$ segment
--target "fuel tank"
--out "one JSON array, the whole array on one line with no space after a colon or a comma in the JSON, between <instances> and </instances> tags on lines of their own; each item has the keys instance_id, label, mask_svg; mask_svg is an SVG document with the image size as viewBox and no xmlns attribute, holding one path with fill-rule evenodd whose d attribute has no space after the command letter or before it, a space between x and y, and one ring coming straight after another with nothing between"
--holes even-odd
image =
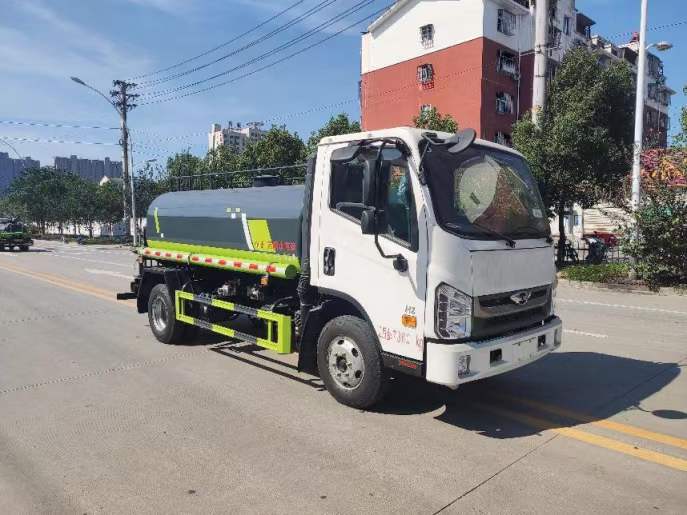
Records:
<instances>
[{"instance_id":1,"label":"fuel tank","mask_svg":"<svg viewBox=\"0 0 687 515\"><path fill-rule=\"evenodd\" d=\"M198 254L235 257L248 257L263 262L298 264L297 245L300 228L299 218L303 208L304 187L300 185L174 192L161 195L152 202L148 210L146 232L147 246L161 249Z\"/></svg>"}]
</instances>

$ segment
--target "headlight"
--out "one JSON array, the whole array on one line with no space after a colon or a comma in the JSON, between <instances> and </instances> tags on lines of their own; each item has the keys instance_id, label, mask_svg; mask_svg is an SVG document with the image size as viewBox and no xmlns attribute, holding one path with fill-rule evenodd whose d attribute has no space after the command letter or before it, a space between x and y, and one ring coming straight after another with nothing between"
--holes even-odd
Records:
<instances>
[{"instance_id":1,"label":"headlight","mask_svg":"<svg viewBox=\"0 0 687 515\"><path fill-rule=\"evenodd\" d=\"M550 311L550 315L554 315L556 312L557 307L556 304L556 297L557 293L558 279L557 275L554 275L553 284L552 282L551 298Z\"/></svg>"},{"instance_id":2,"label":"headlight","mask_svg":"<svg viewBox=\"0 0 687 515\"><path fill-rule=\"evenodd\" d=\"M446 284L442 284L436 289L435 310L435 329L437 334L443 338L449 338L451 339L469 337L471 330L472 298L469 296Z\"/></svg>"}]
</instances>

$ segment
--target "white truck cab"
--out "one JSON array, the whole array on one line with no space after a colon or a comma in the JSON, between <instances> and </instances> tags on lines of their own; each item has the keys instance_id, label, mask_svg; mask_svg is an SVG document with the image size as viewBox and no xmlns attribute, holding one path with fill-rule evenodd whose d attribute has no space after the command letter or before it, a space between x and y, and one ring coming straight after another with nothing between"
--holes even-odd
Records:
<instances>
[{"instance_id":1,"label":"white truck cab","mask_svg":"<svg viewBox=\"0 0 687 515\"><path fill-rule=\"evenodd\" d=\"M522 155L512 149L476 138L467 131L456 135L400 126L392 129L325 138L319 146L313 190L312 233L310 241L311 283L315 288L354 300L372 324L388 366L419 371L428 381L456 388L461 384L502 373L533 362L561 345L562 323L554 314L555 268L548 220L537 186ZM368 176L377 167L377 184L370 186Z\"/></svg>"}]
</instances>

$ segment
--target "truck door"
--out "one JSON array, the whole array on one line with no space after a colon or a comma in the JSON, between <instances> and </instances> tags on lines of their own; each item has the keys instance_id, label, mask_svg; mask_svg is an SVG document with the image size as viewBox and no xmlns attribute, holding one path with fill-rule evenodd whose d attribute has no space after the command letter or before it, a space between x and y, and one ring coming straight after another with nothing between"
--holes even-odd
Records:
<instances>
[{"instance_id":1,"label":"truck door","mask_svg":"<svg viewBox=\"0 0 687 515\"><path fill-rule=\"evenodd\" d=\"M342 163L330 160L337 151L330 152L325 159L319 159L320 194L316 196L320 201L318 235L313 240L312 252L318 252L319 256L311 255L313 267L317 272L317 286L353 300L366 312L378 336L383 351L419 360L423 359L424 309L426 282L427 236L423 210L417 207L423 205L419 184L409 165L408 158L398 149L391 147L383 149L384 166L379 179L378 208L384 210L386 221L379 231L379 244L386 255L401 254L407 262L407 271L396 271L392 259L382 257L374 242L374 235L362 235L360 221L362 208L340 205L362 202L365 161L372 166L377 153L376 147L365 150L353 161Z\"/></svg>"}]
</instances>

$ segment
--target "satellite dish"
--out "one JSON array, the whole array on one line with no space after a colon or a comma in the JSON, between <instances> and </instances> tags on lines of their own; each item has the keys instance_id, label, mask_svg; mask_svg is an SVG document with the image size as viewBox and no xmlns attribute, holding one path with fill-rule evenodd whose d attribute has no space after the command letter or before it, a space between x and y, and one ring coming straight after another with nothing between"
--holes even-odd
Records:
<instances>
[{"instance_id":1,"label":"satellite dish","mask_svg":"<svg viewBox=\"0 0 687 515\"><path fill-rule=\"evenodd\" d=\"M469 128L460 131L443 142L448 145L448 152L452 154L458 154L462 152L472 145L472 144L476 138L476 130Z\"/></svg>"}]
</instances>

